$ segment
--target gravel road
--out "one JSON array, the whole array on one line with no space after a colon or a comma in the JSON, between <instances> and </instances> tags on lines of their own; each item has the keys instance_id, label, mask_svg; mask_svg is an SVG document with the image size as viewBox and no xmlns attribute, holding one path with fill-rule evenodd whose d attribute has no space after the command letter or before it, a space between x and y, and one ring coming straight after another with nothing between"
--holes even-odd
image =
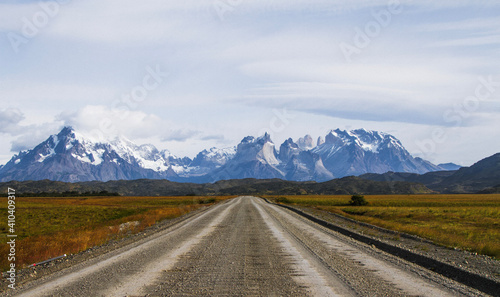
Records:
<instances>
[{"instance_id":1,"label":"gravel road","mask_svg":"<svg viewBox=\"0 0 500 297\"><path fill-rule=\"evenodd\" d=\"M221 296L486 296L479 292L429 271L322 227L292 212L254 197L239 197L220 204L144 239L22 286L16 290L16 296ZM3 295L12 296L12 290Z\"/></svg>"}]
</instances>

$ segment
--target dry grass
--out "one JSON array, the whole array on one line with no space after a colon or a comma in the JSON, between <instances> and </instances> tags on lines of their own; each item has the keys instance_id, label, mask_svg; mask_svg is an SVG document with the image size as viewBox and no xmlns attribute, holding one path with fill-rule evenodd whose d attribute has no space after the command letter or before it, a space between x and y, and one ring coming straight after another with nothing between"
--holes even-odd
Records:
<instances>
[{"instance_id":1,"label":"dry grass","mask_svg":"<svg viewBox=\"0 0 500 297\"><path fill-rule=\"evenodd\" d=\"M17 197L16 202L16 234L18 235L16 247L16 266L21 267L65 254L77 253L91 247L103 244L112 239L116 239L130 234L139 232L161 220L174 218L214 202L235 197L193 197L87 197L65 198L27 198ZM0 211L0 217L5 218L0 226L2 237L0 248L0 268L5 269L9 263L7 261L8 247L5 243L7 231L7 210L5 206ZM2 205L6 205L6 198L0 198Z\"/></svg>"},{"instance_id":2,"label":"dry grass","mask_svg":"<svg viewBox=\"0 0 500 297\"><path fill-rule=\"evenodd\" d=\"M456 247L483 254L493 256L500 260L500 195L493 194L489 195L391 195L383 196L379 195L365 196L370 205L358 207L348 205L351 196L285 196L289 204L309 206L325 210L358 220L386 228L420 236L449 247ZM270 197L274 199L283 200L278 197Z\"/></svg>"}]
</instances>

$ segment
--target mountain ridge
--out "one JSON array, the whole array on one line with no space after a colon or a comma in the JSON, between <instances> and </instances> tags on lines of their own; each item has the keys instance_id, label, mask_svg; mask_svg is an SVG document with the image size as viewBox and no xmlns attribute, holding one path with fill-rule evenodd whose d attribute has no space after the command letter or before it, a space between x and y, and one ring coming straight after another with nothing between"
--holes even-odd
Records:
<instances>
[{"instance_id":1,"label":"mountain ridge","mask_svg":"<svg viewBox=\"0 0 500 297\"><path fill-rule=\"evenodd\" d=\"M229 179L255 178L260 179L275 178L294 181L307 181L312 180L320 182L352 175L360 175L366 173L383 173L389 171L397 171L421 173L444 169L420 158L415 158L406 150L398 139L388 133L359 129L350 131L332 130L327 134L324 141L319 137L315 147L311 136L307 135L295 142L290 137L277 149L268 132L259 137L246 136L237 146L223 149L213 148L200 152L194 159L173 156L168 150L159 150L152 144L137 145L123 136L107 142L100 142L87 138L70 127L65 127L57 134L52 135L31 150L23 151L16 155L6 164L0 167L0 181L17 180L41 180L46 179L69 182L150 179L167 179L173 181L203 183Z\"/></svg>"},{"instance_id":2,"label":"mountain ridge","mask_svg":"<svg viewBox=\"0 0 500 297\"><path fill-rule=\"evenodd\" d=\"M359 175L360 178L373 181L381 181L392 182L396 181L405 182L419 183L424 185L430 189L442 193L494 193L499 192L500 184L500 152L491 156L485 158L468 167L463 167L454 171L441 171L429 172L421 175L412 173L407 173L389 172L382 174L369 174Z\"/></svg>"}]
</instances>

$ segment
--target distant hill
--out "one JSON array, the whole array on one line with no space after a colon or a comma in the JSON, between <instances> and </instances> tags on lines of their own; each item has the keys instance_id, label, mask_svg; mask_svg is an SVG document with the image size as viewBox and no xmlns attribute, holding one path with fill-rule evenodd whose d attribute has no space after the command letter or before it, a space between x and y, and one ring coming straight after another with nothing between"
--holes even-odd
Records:
<instances>
[{"instance_id":1,"label":"distant hill","mask_svg":"<svg viewBox=\"0 0 500 297\"><path fill-rule=\"evenodd\" d=\"M462 193L493 192L497 191L500 184L500 152L478 162L469 167L463 167L455 171L443 171L431 172L421 175L417 174L388 172L383 174L365 174L360 176L360 178L373 181L402 181L420 183L432 190L443 193Z\"/></svg>"},{"instance_id":2,"label":"distant hill","mask_svg":"<svg viewBox=\"0 0 500 297\"><path fill-rule=\"evenodd\" d=\"M432 189L434 189L446 179L455 173L455 171L438 171L434 172L430 172L425 174L421 174L398 172L389 172L382 174L376 174L370 173L359 176L360 178L368 180L377 181L403 181L423 184Z\"/></svg>"},{"instance_id":3,"label":"distant hill","mask_svg":"<svg viewBox=\"0 0 500 297\"><path fill-rule=\"evenodd\" d=\"M463 167L434 187L442 192L456 193L467 192L477 192L487 188L494 187L500 184L500 152L476 163L469 167Z\"/></svg>"},{"instance_id":4,"label":"distant hill","mask_svg":"<svg viewBox=\"0 0 500 297\"><path fill-rule=\"evenodd\" d=\"M500 194L500 185L497 185L497 186L489 188L487 188L478 192L480 194Z\"/></svg>"},{"instance_id":5,"label":"distant hill","mask_svg":"<svg viewBox=\"0 0 500 297\"><path fill-rule=\"evenodd\" d=\"M408 194L429 193L433 192L421 184L406 182L389 182L369 181L356 177L346 177L321 183L313 182L299 182L276 179L250 179L228 180L205 184L183 183L178 183L165 180L150 180L146 179L126 181L126 180L102 182L98 181L70 183L45 180L39 181L15 181L0 183L0 187L10 187L16 189L17 196L22 197L23 193L45 193L61 193L65 192L82 193L97 193L105 191L111 193L117 193L121 195L140 196L167 196L200 195L290 195L313 194L318 195L325 194Z\"/></svg>"}]
</instances>

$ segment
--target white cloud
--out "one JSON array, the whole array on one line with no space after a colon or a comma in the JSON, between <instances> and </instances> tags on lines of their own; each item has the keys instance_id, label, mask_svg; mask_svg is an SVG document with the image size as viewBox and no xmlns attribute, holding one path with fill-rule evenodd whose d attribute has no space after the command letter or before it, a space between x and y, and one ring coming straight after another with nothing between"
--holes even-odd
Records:
<instances>
[{"instance_id":1,"label":"white cloud","mask_svg":"<svg viewBox=\"0 0 500 297\"><path fill-rule=\"evenodd\" d=\"M10 104L24 109L29 108L35 101L40 105L51 108L70 108L74 106L75 102L86 102L91 104L113 99L117 92L113 87L107 87L100 85L89 84L74 82L57 82L37 81L28 83L20 77L7 79L0 81L0 98L5 98Z\"/></svg>"},{"instance_id":2,"label":"white cloud","mask_svg":"<svg viewBox=\"0 0 500 297\"><path fill-rule=\"evenodd\" d=\"M430 32L443 31L458 31L463 32L469 30L480 30L481 32L488 31L500 31L500 20L497 18L474 18L472 19L467 19L458 21L440 22L427 23L417 26L416 29L418 31Z\"/></svg>"},{"instance_id":3,"label":"white cloud","mask_svg":"<svg viewBox=\"0 0 500 297\"><path fill-rule=\"evenodd\" d=\"M23 113L18 109L14 108L8 108L6 109L1 109L0 112L0 132L10 134L18 132L17 130L18 130L17 126L25 117Z\"/></svg>"},{"instance_id":4,"label":"white cloud","mask_svg":"<svg viewBox=\"0 0 500 297\"><path fill-rule=\"evenodd\" d=\"M14 32L18 32L22 30L23 22L23 18L30 20L36 12L41 10L40 6L36 3L18 3L12 4L0 3L0 31Z\"/></svg>"},{"instance_id":5,"label":"white cloud","mask_svg":"<svg viewBox=\"0 0 500 297\"><path fill-rule=\"evenodd\" d=\"M127 0L123 1L113 0L104 2L95 0L88 1L76 1L65 7L58 16L58 20L50 30L50 34L55 36L82 41L82 40L109 44L155 42L168 40L170 42L181 42L188 41L197 32L192 29L199 28L202 35L203 27L198 27L200 21L195 13L201 13L208 16L204 11L202 2L196 1L146 1L137 6L137 1ZM191 33L186 34L187 30Z\"/></svg>"},{"instance_id":6,"label":"white cloud","mask_svg":"<svg viewBox=\"0 0 500 297\"><path fill-rule=\"evenodd\" d=\"M183 141L195 136L199 132L184 129L169 121L161 118L156 115L139 111L112 109L106 106L94 105L89 105L75 112L66 112L62 113L58 116L58 120L63 121L65 125L71 126L83 133L98 140L105 140L114 139L117 135L122 135L132 139L145 139L153 137L159 138L163 141L175 140L176 141Z\"/></svg>"},{"instance_id":7,"label":"white cloud","mask_svg":"<svg viewBox=\"0 0 500 297\"><path fill-rule=\"evenodd\" d=\"M297 131L306 133L349 124L367 128L394 129L406 135L419 129L402 129L411 125L423 130L443 123L443 113L474 93L478 76L497 75L499 34L498 1L433 0L401 1L404 10L348 64L339 48L340 42L352 42L356 27L362 28L373 19L372 12L387 6L389 0L363 1L317 0L167 1L161 0L68 1L37 36L21 46L18 54L8 50L0 58L0 95L2 106L16 111L0 121L9 146L28 147L40 138L37 133L49 136L66 123L90 131L98 128L102 120L108 118L111 134L122 134L137 142L148 141L160 147L190 154L210 146L233 145L247 135L269 129L273 108L284 108L305 115L294 120L290 127L276 135L287 138ZM142 82L147 65L157 65L170 74L161 85L125 116L111 108L113 102ZM30 19L41 7L33 0L28 5L11 1L0 5L0 32L21 31L23 17ZM491 100L481 105L470 118L463 120L464 135L495 121L498 100ZM222 19L216 3L231 4ZM2 38L0 43L8 49L8 39ZM441 159L451 153L441 150Z\"/></svg>"},{"instance_id":8,"label":"white cloud","mask_svg":"<svg viewBox=\"0 0 500 297\"><path fill-rule=\"evenodd\" d=\"M45 139L59 127L60 123L52 122L36 124L27 124L25 120L26 119L25 114L18 109L14 108L8 108L0 111L0 133L3 133L7 137L2 137L10 140L9 142L2 143L0 150L2 155L6 155L9 151L17 153L17 152L31 148L38 144Z\"/></svg>"},{"instance_id":9,"label":"white cloud","mask_svg":"<svg viewBox=\"0 0 500 297\"><path fill-rule=\"evenodd\" d=\"M496 45L500 44L500 35L490 35L492 36L487 36L475 37L465 38L446 40L438 42L436 42L430 45L431 46L441 47L464 46L471 46L492 45Z\"/></svg>"}]
</instances>

